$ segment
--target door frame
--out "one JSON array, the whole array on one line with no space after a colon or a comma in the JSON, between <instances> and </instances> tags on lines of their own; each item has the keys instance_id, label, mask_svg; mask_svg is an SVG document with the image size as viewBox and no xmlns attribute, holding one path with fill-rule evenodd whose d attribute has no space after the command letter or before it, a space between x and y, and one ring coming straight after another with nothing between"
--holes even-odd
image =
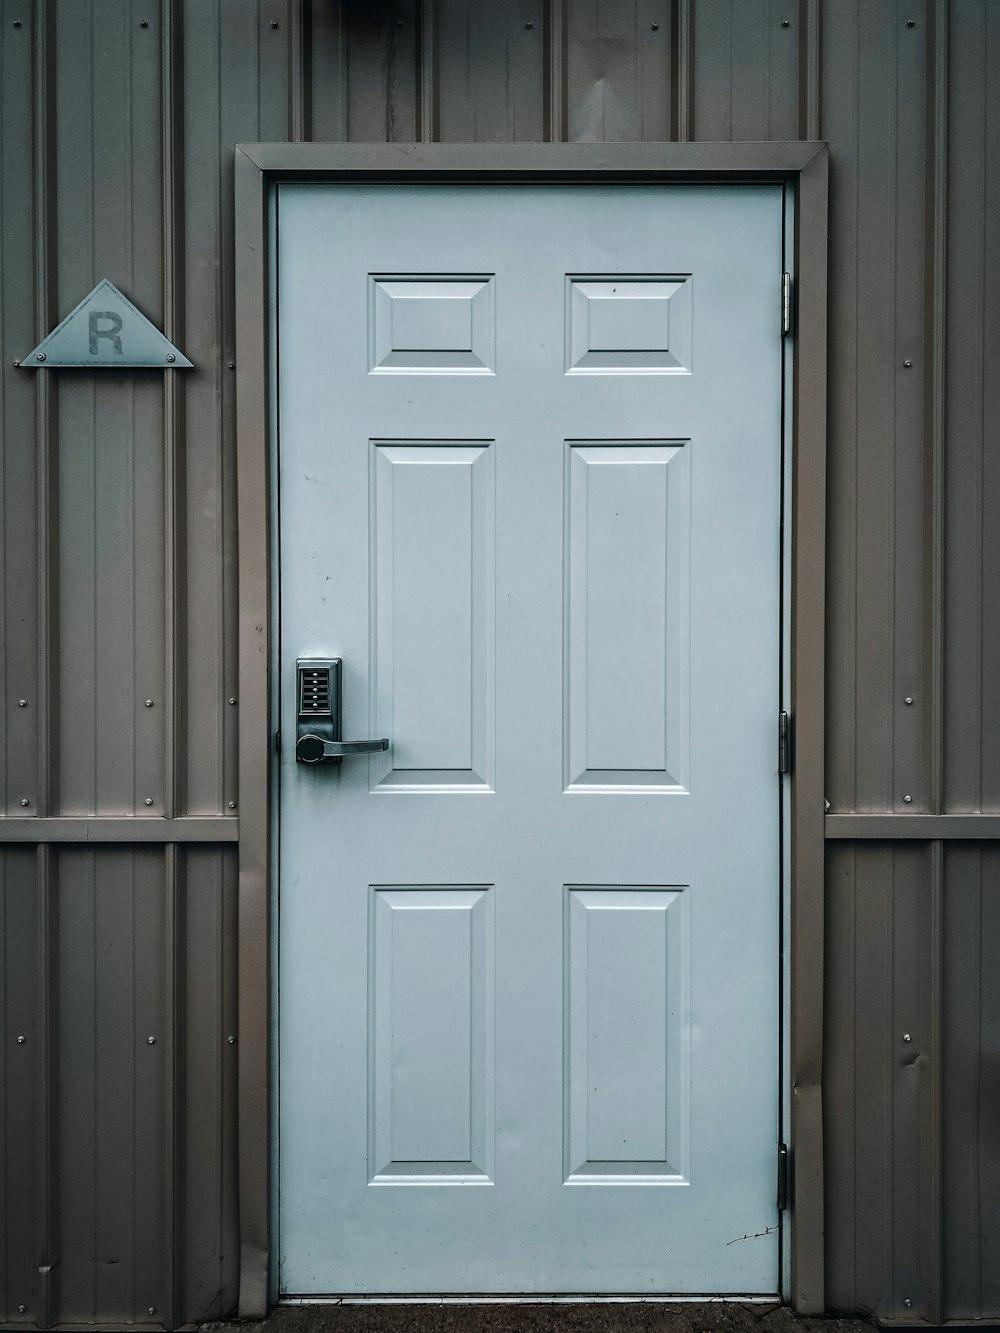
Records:
<instances>
[{"instance_id":1,"label":"door frame","mask_svg":"<svg viewBox=\"0 0 1000 1333\"><path fill-rule=\"evenodd\" d=\"M793 217L784 266L793 274L792 336L786 348L786 446L791 484L785 507L791 527L785 638L790 661L785 690L794 725L795 757L788 785L788 898L782 966L787 995L787 1097L794 1192L787 1217L791 1264L787 1296L799 1313L822 1313L825 1307L822 1083L824 966L824 729L828 158L825 142L747 142L743 143L503 144L239 144L235 150L236 425L238 525L239 709L238 1072L237 1091L240 1254L239 1316L260 1319L269 1308L272 1241L272 1102L275 1073L271 1035L272 787L276 730L271 674L273 644L270 529L272 496L271 289L273 262L272 185L290 179L360 183L777 183L785 186ZM780 319L780 294L775 292L775 320Z\"/></svg>"}]
</instances>

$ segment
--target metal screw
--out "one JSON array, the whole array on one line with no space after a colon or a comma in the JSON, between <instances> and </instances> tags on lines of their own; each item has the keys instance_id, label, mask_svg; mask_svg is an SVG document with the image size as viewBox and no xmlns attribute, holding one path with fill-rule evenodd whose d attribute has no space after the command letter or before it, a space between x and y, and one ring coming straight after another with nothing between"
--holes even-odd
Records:
<instances>
[{"instance_id":1,"label":"metal screw","mask_svg":"<svg viewBox=\"0 0 1000 1333\"><path fill-rule=\"evenodd\" d=\"M29 807L30 803L29 799L25 797L20 799L20 803L21 807Z\"/></svg>"},{"instance_id":2,"label":"metal screw","mask_svg":"<svg viewBox=\"0 0 1000 1333\"><path fill-rule=\"evenodd\" d=\"M149 1035L147 1039L147 1044L151 1046L155 1044L157 1039L155 1035Z\"/></svg>"},{"instance_id":3,"label":"metal screw","mask_svg":"<svg viewBox=\"0 0 1000 1333\"><path fill-rule=\"evenodd\" d=\"M526 22L523 27L527 30L531 30L534 26L532 22Z\"/></svg>"},{"instance_id":4,"label":"metal screw","mask_svg":"<svg viewBox=\"0 0 1000 1333\"><path fill-rule=\"evenodd\" d=\"M21 1045L25 1044L26 1039L24 1035L18 1035L16 1039L17 1044Z\"/></svg>"},{"instance_id":5,"label":"metal screw","mask_svg":"<svg viewBox=\"0 0 1000 1333\"><path fill-rule=\"evenodd\" d=\"M913 362L908 359L903 361L904 368L912 368Z\"/></svg>"},{"instance_id":6,"label":"metal screw","mask_svg":"<svg viewBox=\"0 0 1000 1333\"><path fill-rule=\"evenodd\" d=\"M36 360L41 361L46 361L46 354L41 352L36 354Z\"/></svg>"},{"instance_id":7,"label":"metal screw","mask_svg":"<svg viewBox=\"0 0 1000 1333\"><path fill-rule=\"evenodd\" d=\"M904 1043L909 1043L912 1041L912 1037L910 1033L903 1033L902 1039Z\"/></svg>"},{"instance_id":8,"label":"metal screw","mask_svg":"<svg viewBox=\"0 0 1000 1333\"><path fill-rule=\"evenodd\" d=\"M659 24L654 21L651 25L651 30L656 31L659 29Z\"/></svg>"},{"instance_id":9,"label":"metal screw","mask_svg":"<svg viewBox=\"0 0 1000 1333\"><path fill-rule=\"evenodd\" d=\"M915 20L911 18L907 20L907 26L911 28L915 26ZM903 1303L907 1305L911 1303L907 1301Z\"/></svg>"},{"instance_id":10,"label":"metal screw","mask_svg":"<svg viewBox=\"0 0 1000 1333\"><path fill-rule=\"evenodd\" d=\"M141 28L146 29L150 26L147 20L143 20L139 22Z\"/></svg>"},{"instance_id":11,"label":"metal screw","mask_svg":"<svg viewBox=\"0 0 1000 1333\"><path fill-rule=\"evenodd\" d=\"M237 705L237 697L229 697L228 702L231 705Z\"/></svg>"},{"instance_id":12,"label":"metal screw","mask_svg":"<svg viewBox=\"0 0 1000 1333\"><path fill-rule=\"evenodd\" d=\"M25 1313L27 1308L24 1304L19 1304L17 1308L19 1313Z\"/></svg>"},{"instance_id":13,"label":"metal screw","mask_svg":"<svg viewBox=\"0 0 1000 1333\"><path fill-rule=\"evenodd\" d=\"M172 353L168 353L166 357L167 362L173 363L176 359L176 355Z\"/></svg>"},{"instance_id":14,"label":"metal screw","mask_svg":"<svg viewBox=\"0 0 1000 1333\"><path fill-rule=\"evenodd\" d=\"M905 1308L912 1308L912 1300L909 1298L905 1298L903 1302ZM912 21L910 25L912 27Z\"/></svg>"},{"instance_id":15,"label":"metal screw","mask_svg":"<svg viewBox=\"0 0 1000 1333\"><path fill-rule=\"evenodd\" d=\"M234 810L238 807L235 801L231 801L227 804L229 809Z\"/></svg>"},{"instance_id":16,"label":"metal screw","mask_svg":"<svg viewBox=\"0 0 1000 1333\"><path fill-rule=\"evenodd\" d=\"M21 708L27 708L27 699L18 699L18 706Z\"/></svg>"},{"instance_id":17,"label":"metal screw","mask_svg":"<svg viewBox=\"0 0 1000 1333\"><path fill-rule=\"evenodd\" d=\"M156 1313L155 1306L151 1306L147 1308L147 1313L152 1316Z\"/></svg>"},{"instance_id":18,"label":"metal screw","mask_svg":"<svg viewBox=\"0 0 1000 1333\"><path fill-rule=\"evenodd\" d=\"M20 360L15 360L13 363L13 368L20 368L21 364Z\"/></svg>"},{"instance_id":19,"label":"metal screw","mask_svg":"<svg viewBox=\"0 0 1000 1333\"><path fill-rule=\"evenodd\" d=\"M153 806L153 798L147 797L143 803L147 806Z\"/></svg>"},{"instance_id":20,"label":"metal screw","mask_svg":"<svg viewBox=\"0 0 1000 1333\"><path fill-rule=\"evenodd\" d=\"M904 699L904 705L912 705L914 701L912 696L907 695Z\"/></svg>"},{"instance_id":21,"label":"metal screw","mask_svg":"<svg viewBox=\"0 0 1000 1333\"><path fill-rule=\"evenodd\" d=\"M903 798L904 803L912 803L912 795L906 794Z\"/></svg>"},{"instance_id":22,"label":"metal screw","mask_svg":"<svg viewBox=\"0 0 1000 1333\"><path fill-rule=\"evenodd\" d=\"M22 25L20 20L16 20L12 23L14 28L20 28ZM19 1307L22 1309L23 1311L23 1307Z\"/></svg>"},{"instance_id":23,"label":"metal screw","mask_svg":"<svg viewBox=\"0 0 1000 1333\"><path fill-rule=\"evenodd\" d=\"M229 1035L227 1038L228 1044L233 1045L236 1043L236 1039L235 1035Z\"/></svg>"},{"instance_id":24,"label":"metal screw","mask_svg":"<svg viewBox=\"0 0 1000 1333\"><path fill-rule=\"evenodd\" d=\"M235 369L235 364L232 360L227 363L229 369L231 370Z\"/></svg>"},{"instance_id":25,"label":"metal screw","mask_svg":"<svg viewBox=\"0 0 1000 1333\"><path fill-rule=\"evenodd\" d=\"M789 20L784 19L780 21L783 28L788 28L790 25Z\"/></svg>"},{"instance_id":26,"label":"metal screw","mask_svg":"<svg viewBox=\"0 0 1000 1333\"><path fill-rule=\"evenodd\" d=\"M269 26L273 29L278 29L279 25L278 20L272 20Z\"/></svg>"},{"instance_id":27,"label":"metal screw","mask_svg":"<svg viewBox=\"0 0 1000 1333\"><path fill-rule=\"evenodd\" d=\"M144 706L147 708L151 708L154 706L154 702L152 698L144 700Z\"/></svg>"}]
</instances>

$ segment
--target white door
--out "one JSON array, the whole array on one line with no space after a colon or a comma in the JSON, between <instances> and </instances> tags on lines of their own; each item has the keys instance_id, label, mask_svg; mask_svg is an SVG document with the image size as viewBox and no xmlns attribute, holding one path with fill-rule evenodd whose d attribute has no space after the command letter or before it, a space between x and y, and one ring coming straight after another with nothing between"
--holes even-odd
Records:
<instances>
[{"instance_id":1,"label":"white door","mask_svg":"<svg viewBox=\"0 0 1000 1333\"><path fill-rule=\"evenodd\" d=\"M778 1117L778 798L781 191L779 187L295 185L279 188L277 263L280 529L280 1288L287 1294L446 1292L774 1292L778 1286L774 1156ZM294 759L297 657L343 659L343 738L390 738L387 752L306 766Z\"/></svg>"}]
</instances>

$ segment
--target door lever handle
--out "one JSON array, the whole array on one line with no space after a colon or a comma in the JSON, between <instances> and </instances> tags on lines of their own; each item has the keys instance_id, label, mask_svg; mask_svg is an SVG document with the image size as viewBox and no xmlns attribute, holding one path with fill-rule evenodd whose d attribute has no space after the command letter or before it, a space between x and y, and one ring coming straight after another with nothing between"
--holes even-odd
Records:
<instances>
[{"instance_id":1,"label":"door lever handle","mask_svg":"<svg viewBox=\"0 0 1000 1333\"><path fill-rule=\"evenodd\" d=\"M343 667L341 658L323 659L297 659L297 695L295 756L298 763L313 765L324 761L336 763L345 757L383 752L389 749L389 738L350 741L341 739Z\"/></svg>"},{"instance_id":2,"label":"door lever handle","mask_svg":"<svg viewBox=\"0 0 1000 1333\"><path fill-rule=\"evenodd\" d=\"M327 760L339 760L340 758L387 751L389 747L389 738L384 738L356 741L327 740L313 733L307 733L298 737L296 744L296 758L298 762L311 764Z\"/></svg>"}]
</instances>

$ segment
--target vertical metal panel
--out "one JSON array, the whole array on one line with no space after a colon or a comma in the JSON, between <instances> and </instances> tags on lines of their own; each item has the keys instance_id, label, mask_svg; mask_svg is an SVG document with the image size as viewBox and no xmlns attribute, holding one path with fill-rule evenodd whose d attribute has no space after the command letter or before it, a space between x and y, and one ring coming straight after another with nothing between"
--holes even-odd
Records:
<instances>
[{"instance_id":1,"label":"vertical metal panel","mask_svg":"<svg viewBox=\"0 0 1000 1333\"><path fill-rule=\"evenodd\" d=\"M671 21L672 5L662 0L577 0L564 5L562 28L564 45L563 72L566 137L571 140L608 142L670 139L671 135L672 85Z\"/></svg>"},{"instance_id":2,"label":"vertical metal panel","mask_svg":"<svg viewBox=\"0 0 1000 1333\"><path fill-rule=\"evenodd\" d=\"M995 1315L1000 1306L1000 1273L997 1261L997 1238L1000 1234L1000 1156L997 1151L997 1107L1000 1094L1000 962L995 945L1000 935L1000 848L968 846L951 848L946 858L944 1043L946 1100L944 1124L945 1182L943 1215L945 1242L945 1305L950 1318L969 1321Z\"/></svg>"},{"instance_id":3,"label":"vertical metal panel","mask_svg":"<svg viewBox=\"0 0 1000 1333\"><path fill-rule=\"evenodd\" d=\"M830 1132L827 1137L828 1303L833 1310L872 1310L879 1316L933 1321L938 1217L929 1207L934 1166L930 1106L936 1072L932 1037L936 996L927 979L936 972L931 955L931 853L925 846L884 844L834 846L828 855L827 916L827 1032L824 1082Z\"/></svg>"},{"instance_id":4,"label":"vertical metal panel","mask_svg":"<svg viewBox=\"0 0 1000 1333\"><path fill-rule=\"evenodd\" d=\"M350 0L330 0L329 5L311 5L312 65L313 72L310 103L312 138L317 140L410 141L420 139L419 95L422 7L414 0L401 0L391 5L354 3Z\"/></svg>"},{"instance_id":5,"label":"vertical metal panel","mask_svg":"<svg viewBox=\"0 0 1000 1333\"><path fill-rule=\"evenodd\" d=\"M162 698L163 622L161 451L162 374L119 375L62 375L58 381L59 461L59 617L58 810L64 813L129 813L163 809L163 735L156 716L143 717L143 698ZM78 302L101 276L111 275L155 322L162 317L160 236L159 45L152 29L141 29L125 3L94 7L61 5L58 10L56 65L58 302L61 314ZM135 235L135 219L143 218L142 240ZM119 113L122 98L130 105L128 117Z\"/></svg>"},{"instance_id":6,"label":"vertical metal panel","mask_svg":"<svg viewBox=\"0 0 1000 1333\"><path fill-rule=\"evenodd\" d=\"M924 301L927 270L924 247L927 18L923 3L903 9L884 0L858 5L851 0L832 0L824 6L822 132L830 140L832 165L830 424L831 428L829 606L828 797L834 810L914 810L926 807L929 785L921 719L929 704L926 675L927 565L924 554Z\"/></svg>"},{"instance_id":7,"label":"vertical metal panel","mask_svg":"<svg viewBox=\"0 0 1000 1333\"><path fill-rule=\"evenodd\" d=\"M0 891L2 895L2 958L0 1074L3 1090L0 1165L0 1251L2 1258L0 1265L0 1318L10 1322L21 1303L37 1314L39 1240L44 1218L39 1191L41 1168L37 1122L40 1093L45 1084L38 1061L44 1056L43 1024L39 1009L39 960L42 947L34 848L5 849L0 855Z\"/></svg>"},{"instance_id":8,"label":"vertical metal panel","mask_svg":"<svg viewBox=\"0 0 1000 1333\"><path fill-rule=\"evenodd\" d=\"M995 166L1000 152L1000 11L987 0L971 0L950 7L948 282L946 513L947 553L945 649L946 680L945 800L948 811L1000 810L1000 739L996 703L1000 690L1000 603L996 595L1000 571L1000 460L996 446L1000 423L1000 389L995 371L1000 358L1000 180Z\"/></svg>"},{"instance_id":9,"label":"vertical metal panel","mask_svg":"<svg viewBox=\"0 0 1000 1333\"><path fill-rule=\"evenodd\" d=\"M13 364L32 344L35 330L32 154L25 149L32 141L34 32L29 21L16 30L8 21L0 26L0 224L4 241L0 254L0 444L3 453L0 486L3 525L2 570L5 613L0 619L0 661L6 686L3 705L3 736L0 742L0 785L4 791L3 808L7 814L22 814L21 798L29 798L37 810L38 772L36 737L39 703L36 679L38 644L36 560L36 493L35 384ZM20 708L18 699L25 698L28 707Z\"/></svg>"},{"instance_id":10,"label":"vertical metal panel","mask_svg":"<svg viewBox=\"0 0 1000 1333\"><path fill-rule=\"evenodd\" d=\"M162 937L164 901L161 851L63 849L59 856L59 1079L56 1109L59 1123L60 1271L59 1317L64 1321L133 1319L162 1304L164 1253L164 1052L170 1048L165 1027Z\"/></svg>"},{"instance_id":11,"label":"vertical metal panel","mask_svg":"<svg viewBox=\"0 0 1000 1333\"><path fill-rule=\"evenodd\" d=\"M198 369L187 381L185 394L183 507L186 538L182 620L185 771L178 776L183 813L220 813L235 797L236 706L227 702L236 696L235 408L235 353L233 323L232 161L235 142L252 138L287 139L289 107L286 7L274 0L249 5L239 0L224 0L209 9L199 3L185 5L183 35L184 122L184 303L188 353Z\"/></svg>"},{"instance_id":12,"label":"vertical metal panel","mask_svg":"<svg viewBox=\"0 0 1000 1333\"><path fill-rule=\"evenodd\" d=\"M177 1204L185 1246L181 1260L181 1318L194 1321L218 1318L232 1310L237 1296L239 1245L236 1204L236 1069L239 1033L236 1006L236 861L234 849L190 848L179 855L180 957L182 963L178 1002L183 1021L179 1118L182 1194Z\"/></svg>"},{"instance_id":13,"label":"vertical metal panel","mask_svg":"<svg viewBox=\"0 0 1000 1333\"><path fill-rule=\"evenodd\" d=\"M471 6L464 0L437 0L436 9L432 138L439 141L538 141L544 137L544 88L543 65L545 45L544 7L540 0L516 0L510 5Z\"/></svg>"},{"instance_id":14,"label":"vertical metal panel","mask_svg":"<svg viewBox=\"0 0 1000 1333\"><path fill-rule=\"evenodd\" d=\"M750 6L737 0L699 0L693 7L693 137L702 140L779 140L799 138L799 63L801 4L787 0L765 0Z\"/></svg>"}]
</instances>

